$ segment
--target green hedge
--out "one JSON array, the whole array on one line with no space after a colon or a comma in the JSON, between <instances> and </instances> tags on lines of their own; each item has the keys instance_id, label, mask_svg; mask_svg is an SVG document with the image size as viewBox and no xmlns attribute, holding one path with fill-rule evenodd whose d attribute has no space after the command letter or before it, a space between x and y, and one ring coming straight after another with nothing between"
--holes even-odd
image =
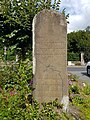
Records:
<instances>
[{"instance_id":1,"label":"green hedge","mask_svg":"<svg viewBox=\"0 0 90 120\"><path fill-rule=\"evenodd\" d=\"M68 52L67 56L67 60L70 61L80 61L80 54L79 53L69 52Z\"/></svg>"}]
</instances>

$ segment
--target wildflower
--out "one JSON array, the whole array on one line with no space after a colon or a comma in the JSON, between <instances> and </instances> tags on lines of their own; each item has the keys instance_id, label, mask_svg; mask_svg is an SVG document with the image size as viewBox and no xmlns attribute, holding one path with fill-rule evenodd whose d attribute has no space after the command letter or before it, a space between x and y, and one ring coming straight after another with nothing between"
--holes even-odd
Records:
<instances>
[{"instance_id":1,"label":"wildflower","mask_svg":"<svg viewBox=\"0 0 90 120\"><path fill-rule=\"evenodd\" d=\"M68 76L71 76L70 72L69 74L68 72Z\"/></svg>"},{"instance_id":2,"label":"wildflower","mask_svg":"<svg viewBox=\"0 0 90 120\"><path fill-rule=\"evenodd\" d=\"M83 84L84 88L86 85L84 82Z\"/></svg>"},{"instance_id":3,"label":"wildflower","mask_svg":"<svg viewBox=\"0 0 90 120\"><path fill-rule=\"evenodd\" d=\"M14 95L12 90L11 92L10 90L10 95L13 96Z\"/></svg>"},{"instance_id":4,"label":"wildflower","mask_svg":"<svg viewBox=\"0 0 90 120\"><path fill-rule=\"evenodd\" d=\"M72 81L69 81L69 85L72 85Z\"/></svg>"},{"instance_id":5,"label":"wildflower","mask_svg":"<svg viewBox=\"0 0 90 120\"><path fill-rule=\"evenodd\" d=\"M13 96L18 93L15 91L10 91L10 95Z\"/></svg>"},{"instance_id":6,"label":"wildflower","mask_svg":"<svg viewBox=\"0 0 90 120\"><path fill-rule=\"evenodd\" d=\"M18 6L22 5L20 4L22 3L18 3Z\"/></svg>"},{"instance_id":7,"label":"wildflower","mask_svg":"<svg viewBox=\"0 0 90 120\"><path fill-rule=\"evenodd\" d=\"M29 85L32 86L33 82L33 80L30 80Z\"/></svg>"}]
</instances>

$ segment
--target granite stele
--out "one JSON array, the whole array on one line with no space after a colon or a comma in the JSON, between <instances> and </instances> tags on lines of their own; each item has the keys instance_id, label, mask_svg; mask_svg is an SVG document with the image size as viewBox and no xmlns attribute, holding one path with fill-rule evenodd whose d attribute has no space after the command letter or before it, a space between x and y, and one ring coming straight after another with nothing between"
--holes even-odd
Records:
<instances>
[{"instance_id":1,"label":"granite stele","mask_svg":"<svg viewBox=\"0 0 90 120\"><path fill-rule=\"evenodd\" d=\"M63 103L63 101L66 105L68 101L68 92L67 73L67 22L64 15L61 14L52 10L45 10L47 9L43 10L34 17L33 24L33 76L34 74L33 81L33 87L35 88L33 92L33 95L36 100L41 103L43 102L47 102L55 100L56 98Z\"/></svg>"}]
</instances>

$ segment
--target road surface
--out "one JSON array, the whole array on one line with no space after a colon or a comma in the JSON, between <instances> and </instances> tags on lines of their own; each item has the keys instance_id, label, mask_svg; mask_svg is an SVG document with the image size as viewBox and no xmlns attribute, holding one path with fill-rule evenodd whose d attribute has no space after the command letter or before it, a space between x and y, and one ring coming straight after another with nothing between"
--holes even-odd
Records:
<instances>
[{"instance_id":1,"label":"road surface","mask_svg":"<svg viewBox=\"0 0 90 120\"><path fill-rule=\"evenodd\" d=\"M90 76L87 75L86 66L69 66L71 67L68 66L67 68L68 72L73 73L71 74L75 74L80 78L78 79L84 82L86 82L90 84Z\"/></svg>"}]
</instances>

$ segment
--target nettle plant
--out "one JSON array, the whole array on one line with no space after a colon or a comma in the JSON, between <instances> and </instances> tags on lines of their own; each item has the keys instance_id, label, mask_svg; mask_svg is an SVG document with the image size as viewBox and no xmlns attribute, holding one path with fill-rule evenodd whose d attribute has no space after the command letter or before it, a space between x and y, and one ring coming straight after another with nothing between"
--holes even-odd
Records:
<instances>
[{"instance_id":1,"label":"nettle plant","mask_svg":"<svg viewBox=\"0 0 90 120\"><path fill-rule=\"evenodd\" d=\"M13 120L11 119L18 120L58 120L63 119L63 120L68 118L69 120L70 116L68 114L64 114L62 109L63 107L63 105L58 103L58 99L54 100L56 101L51 101L47 103L44 103L40 104L35 100L33 98L32 93L34 89L33 86L32 76L33 78L32 71L32 65L28 62L22 62L20 63L7 66L9 65L5 65L1 70L0 75L0 120Z\"/></svg>"},{"instance_id":2,"label":"nettle plant","mask_svg":"<svg viewBox=\"0 0 90 120\"><path fill-rule=\"evenodd\" d=\"M90 85L86 83L82 82L76 78L78 77L69 73L68 75L69 85L69 94L70 106L75 108L74 109L76 112L76 116L74 111L74 114L72 113L73 116L75 116L75 118L82 120L89 120L90 118ZM76 107L76 111L75 109Z\"/></svg>"},{"instance_id":3,"label":"nettle plant","mask_svg":"<svg viewBox=\"0 0 90 120\"><path fill-rule=\"evenodd\" d=\"M32 93L34 89L32 83L33 85L32 76L33 78L32 71L32 65L28 62L21 62L21 63L10 65L4 65L6 66L2 68L0 74L0 119L3 120L13 120L11 119L18 120L47 120L45 119L52 120L58 120L60 119L60 115L56 110L59 106L61 110L62 109L62 105L59 105L57 101L57 100L48 103L44 103L41 105L35 100L33 98ZM42 110L41 108L40 106L42 106Z\"/></svg>"},{"instance_id":4,"label":"nettle plant","mask_svg":"<svg viewBox=\"0 0 90 120\"><path fill-rule=\"evenodd\" d=\"M9 65L5 65L5 67L1 68L0 75L0 120L13 120L11 119L18 120L61 120L59 119L66 120L72 120L76 118L75 114L71 113L66 113L62 111L63 105L61 104L59 104L57 98L55 101L51 101L48 103L44 103L40 104L35 100L33 98L32 93L34 89L33 86L32 76L33 78L32 71L32 67L31 63L27 61L28 62L21 62L17 64ZM77 105L79 114L77 113L79 118L82 119L85 117L86 120L89 120L90 118L90 85L81 83L78 84L77 77L70 74L69 75L69 92L71 101L71 105L76 107Z\"/></svg>"},{"instance_id":5,"label":"nettle plant","mask_svg":"<svg viewBox=\"0 0 90 120\"><path fill-rule=\"evenodd\" d=\"M27 104L31 104L32 100L32 89L33 91L32 82L33 84L32 79L32 65L26 62L27 63L21 63L17 64L3 67L2 71L0 73L1 78L0 83L0 119L6 119L10 120L13 119L17 119L19 120L20 115L22 120L23 117L28 112L28 109L25 108L27 108ZM27 112L25 112L26 110Z\"/></svg>"}]
</instances>

